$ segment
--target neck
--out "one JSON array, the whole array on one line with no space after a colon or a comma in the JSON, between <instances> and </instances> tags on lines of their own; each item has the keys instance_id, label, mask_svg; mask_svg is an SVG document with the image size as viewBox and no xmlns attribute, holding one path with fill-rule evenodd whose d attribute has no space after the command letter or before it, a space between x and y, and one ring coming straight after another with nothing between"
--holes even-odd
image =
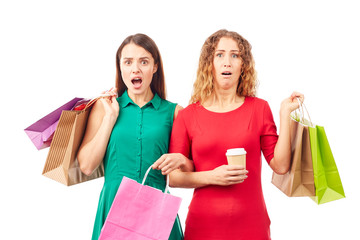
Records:
<instances>
[{"instance_id":1,"label":"neck","mask_svg":"<svg viewBox=\"0 0 360 240\"><path fill-rule=\"evenodd\" d=\"M149 87L147 90L140 94L136 94L128 90L128 94L130 98L136 104L141 108L142 107L148 103L150 101L151 101L154 96L154 95Z\"/></svg>"},{"instance_id":2,"label":"neck","mask_svg":"<svg viewBox=\"0 0 360 240\"><path fill-rule=\"evenodd\" d=\"M239 97L237 95L236 91L236 87L227 89L220 88L216 84L212 95L207 102L208 102L212 105L217 105L218 107L222 107L231 105L237 102Z\"/></svg>"},{"instance_id":3,"label":"neck","mask_svg":"<svg viewBox=\"0 0 360 240\"><path fill-rule=\"evenodd\" d=\"M212 98L213 104L215 104L219 106L227 106L235 103L237 99L238 96L237 96L236 92L232 91L222 90L215 90Z\"/></svg>"},{"instance_id":4,"label":"neck","mask_svg":"<svg viewBox=\"0 0 360 240\"><path fill-rule=\"evenodd\" d=\"M242 96L238 96L234 90L215 89L212 95L209 99L204 102L203 106L207 109L211 111L218 112L227 112L235 109L239 107L244 103L245 99L246 98Z\"/></svg>"}]
</instances>

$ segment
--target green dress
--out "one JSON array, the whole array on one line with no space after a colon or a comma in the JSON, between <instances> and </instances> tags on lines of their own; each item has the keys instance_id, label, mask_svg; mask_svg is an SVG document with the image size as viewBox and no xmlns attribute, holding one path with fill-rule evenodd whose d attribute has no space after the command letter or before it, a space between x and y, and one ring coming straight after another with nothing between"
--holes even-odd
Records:
<instances>
[{"instance_id":1,"label":"green dress","mask_svg":"<svg viewBox=\"0 0 360 240\"><path fill-rule=\"evenodd\" d=\"M126 90L121 97L117 98L120 108L119 116L113 128L103 161L105 172L103 188L101 192L93 231L92 240L98 240L101 230L123 177L125 176L141 183L146 170L163 154L168 152L168 147L176 104L160 98L156 93L153 99L141 108L130 99ZM151 170L148 176L145 184L164 191L166 183L165 178L159 170ZM179 219L177 217L171 233L169 239L174 240L184 239Z\"/></svg>"}]
</instances>

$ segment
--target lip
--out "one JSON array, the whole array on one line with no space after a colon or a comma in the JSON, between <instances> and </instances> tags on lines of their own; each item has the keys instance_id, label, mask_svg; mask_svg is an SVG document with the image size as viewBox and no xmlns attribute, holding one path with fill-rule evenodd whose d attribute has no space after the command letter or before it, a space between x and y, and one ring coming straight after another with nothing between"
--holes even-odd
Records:
<instances>
[{"instance_id":1,"label":"lip","mask_svg":"<svg viewBox=\"0 0 360 240\"><path fill-rule=\"evenodd\" d=\"M143 80L141 76L134 76L131 80L131 82L134 88L137 89L141 88L142 84L143 84Z\"/></svg>"},{"instance_id":2,"label":"lip","mask_svg":"<svg viewBox=\"0 0 360 240\"><path fill-rule=\"evenodd\" d=\"M134 75L131 79L131 81L137 79L141 79L142 81L142 77L137 75L135 77Z\"/></svg>"},{"instance_id":3,"label":"lip","mask_svg":"<svg viewBox=\"0 0 360 240\"><path fill-rule=\"evenodd\" d=\"M225 71L221 73L221 75L226 76L231 76L232 74L233 73L229 71Z\"/></svg>"},{"instance_id":4,"label":"lip","mask_svg":"<svg viewBox=\"0 0 360 240\"><path fill-rule=\"evenodd\" d=\"M225 71L221 73L221 76L226 79L227 79L231 78L232 74L233 73L229 71Z\"/></svg>"}]
</instances>

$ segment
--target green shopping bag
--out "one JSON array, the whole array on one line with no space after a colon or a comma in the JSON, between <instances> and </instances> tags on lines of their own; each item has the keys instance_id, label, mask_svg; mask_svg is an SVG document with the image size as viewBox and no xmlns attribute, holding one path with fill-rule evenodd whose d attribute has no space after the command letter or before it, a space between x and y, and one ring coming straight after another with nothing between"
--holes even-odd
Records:
<instances>
[{"instance_id":1,"label":"green shopping bag","mask_svg":"<svg viewBox=\"0 0 360 240\"><path fill-rule=\"evenodd\" d=\"M310 142L313 165L314 175L314 180L316 193L316 197L311 197L317 204L321 204L346 197L343 188L338 170L324 129L325 128L317 125L314 127L309 127Z\"/></svg>"}]
</instances>

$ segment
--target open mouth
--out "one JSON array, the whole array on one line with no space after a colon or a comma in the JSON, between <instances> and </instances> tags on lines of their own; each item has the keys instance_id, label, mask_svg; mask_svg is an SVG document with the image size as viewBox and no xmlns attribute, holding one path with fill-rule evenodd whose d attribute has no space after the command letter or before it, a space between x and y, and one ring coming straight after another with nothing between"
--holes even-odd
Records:
<instances>
[{"instance_id":1,"label":"open mouth","mask_svg":"<svg viewBox=\"0 0 360 240\"><path fill-rule=\"evenodd\" d=\"M136 87L140 87L142 83L142 79L140 78L135 78L131 80L132 84Z\"/></svg>"},{"instance_id":2,"label":"open mouth","mask_svg":"<svg viewBox=\"0 0 360 240\"><path fill-rule=\"evenodd\" d=\"M222 75L227 76L229 76L233 74L230 72L223 72Z\"/></svg>"}]
</instances>

